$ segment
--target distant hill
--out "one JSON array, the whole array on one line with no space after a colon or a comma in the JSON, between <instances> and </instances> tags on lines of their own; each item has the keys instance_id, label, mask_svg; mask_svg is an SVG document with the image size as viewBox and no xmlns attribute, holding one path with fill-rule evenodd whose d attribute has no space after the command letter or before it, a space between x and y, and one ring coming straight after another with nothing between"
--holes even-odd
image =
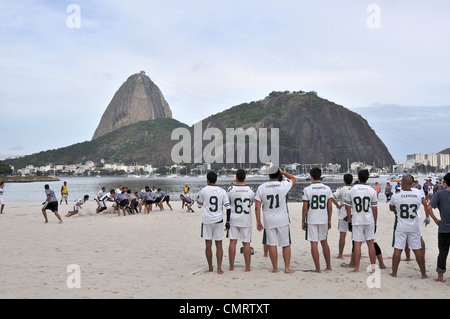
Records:
<instances>
[{"instance_id":1,"label":"distant hill","mask_svg":"<svg viewBox=\"0 0 450 319\"><path fill-rule=\"evenodd\" d=\"M347 158L352 162L359 161L378 166L395 164L394 160L386 147L369 125L366 120L359 115L341 106L320 97L313 92L289 92L273 92L265 99L239 105L217 114L211 116L203 120L203 131L208 127L220 128L224 133L227 128L280 128L280 163L302 163L306 164L331 163L340 163L343 168L347 168Z\"/></svg>"},{"instance_id":2,"label":"distant hill","mask_svg":"<svg viewBox=\"0 0 450 319\"><path fill-rule=\"evenodd\" d=\"M212 127L221 129L225 135L226 128L268 128L279 128L280 138L280 164L298 163L302 164L339 163L346 170L348 160L353 163L358 161L377 166L390 165L395 163L387 148L362 116L343 107L320 97L314 92L287 92L273 92L262 100L238 105L203 120L203 130ZM171 133L177 128L189 128L193 134L193 128L172 118L172 114L160 91L144 73L131 76L119 89L104 114L92 141L88 141L55 150L49 150L20 158L5 160L7 164L12 165L17 169L30 165L39 166L50 164L76 164L85 161L92 161L98 163L103 159L108 162L151 164L156 167L174 164L171 158L172 147L180 141L171 141ZM210 142L202 141L203 147Z\"/></svg>"},{"instance_id":3,"label":"distant hill","mask_svg":"<svg viewBox=\"0 0 450 319\"><path fill-rule=\"evenodd\" d=\"M189 128L187 125L173 119L159 119L155 120L143 121L120 128L94 140L76 144L55 150L45 151L31 155L15 159L5 160L6 164L13 165L16 169L22 168L28 165L41 166L49 163L56 164L75 164L89 160L98 163L103 159L109 162L115 162L131 164L135 163L142 164L150 163L157 167L164 166L170 158L171 154L171 150L176 141L171 142L171 134L174 129L181 127Z\"/></svg>"}]
</instances>

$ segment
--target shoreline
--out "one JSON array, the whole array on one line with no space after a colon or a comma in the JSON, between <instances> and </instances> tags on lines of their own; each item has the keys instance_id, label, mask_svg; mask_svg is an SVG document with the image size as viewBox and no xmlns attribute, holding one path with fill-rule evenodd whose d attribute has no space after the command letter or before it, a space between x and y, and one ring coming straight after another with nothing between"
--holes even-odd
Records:
<instances>
[{"instance_id":1,"label":"shoreline","mask_svg":"<svg viewBox=\"0 0 450 319\"><path fill-rule=\"evenodd\" d=\"M15 176L11 177L8 177L0 178L4 183L22 183L43 182L53 182L60 181L60 179L55 177L47 176L23 176L17 177L19 176Z\"/></svg>"}]
</instances>

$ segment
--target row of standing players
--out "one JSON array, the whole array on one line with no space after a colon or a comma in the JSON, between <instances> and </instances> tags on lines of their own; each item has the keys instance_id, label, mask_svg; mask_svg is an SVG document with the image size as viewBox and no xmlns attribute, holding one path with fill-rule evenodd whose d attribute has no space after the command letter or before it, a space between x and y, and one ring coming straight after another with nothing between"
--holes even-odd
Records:
<instances>
[{"instance_id":1,"label":"row of standing players","mask_svg":"<svg viewBox=\"0 0 450 319\"><path fill-rule=\"evenodd\" d=\"M223 253L222 242L224 237L222 205L227 210L225 228L230 241L229 252L230 270L234 270L234 262L237 239L242 241L246 272L251 270L251 224L250 207L254 203L258 231L264 231L263 239L264 249L268 251L274 272L278 272L277 255L277 247L281 247L286 273L291 273L290 263L291 253L290 221L286 198L296 180L294 176L280 170L269 176L269 181L259 186L256 193L245 185L245 171L240 170L236 176L237 184L226 191L215 185L218 176L213 172L208 173L207 178L208 185L198 192L198 208L203 207L202 222L202 233L206 246L205 252L209 270L213 272L212 253L212 241L216 243L217 272L223 274L222 265ZM366 170L358 171L358 179L354 184L352 174L343 175L345 186L340 188L333 194L330 188L320 182L321 172L320 168L312 168L310 174L312 183L303 190L302 228L305 232L305 239L310 241L312 257L315 265L315 272L321 272L318 247L321 244L326 263L326 269L331 271L330 252L327 239L330 228L333 203L338 209L339 224L338 229L340 233L338 258L342 258L346 232L352 232L352 249L351 262L347 266L353 268L352 272L358 272L361 258L361 246L365 242L368 248L372 272L376 271L375 262L377 258L381 268L385 268L380 249L376 242L376 228L378 216L378 192L372 187L366 184L370 173ZM427 277L425 266L425 244L422 237L422 223L419 206L424 205L426 217L423 223L427 226L432 218L439 227L438 236L439 255L436 270L438 274L437 281L443 281L450 244L450 173L444 177L445 190L436 192L428 204L422 191L414 187L414 177L406 174L401 181L401 190L393 195L389 202L389 210L394 213L396 221L394 226L392 268L391 276L396 278L401 254L404 250L408 256L409 249L413 250L423 279ZM441 219L436 218L432 208L439 208ZM261 222L261 213L265 217Z\"/></svg>"}]
</instances>

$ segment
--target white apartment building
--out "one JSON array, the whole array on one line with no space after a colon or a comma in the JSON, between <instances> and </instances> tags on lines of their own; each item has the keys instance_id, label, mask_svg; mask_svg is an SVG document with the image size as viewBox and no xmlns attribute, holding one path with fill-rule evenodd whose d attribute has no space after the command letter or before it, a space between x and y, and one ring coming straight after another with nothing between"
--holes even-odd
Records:
<instances>
[{"instance_id":1,"label":"white apartment building","mask_svg":"<svg viewBox=\"0 0 450 319\"><path fill-rule=\"evenodd\" d=\"M407 155L406 167L411 168L413 168L415 164L419 164L428 165L439 168L440 169L446 169L450 164L450 154L432 153L430 154L417 154Z\"/></svg>"}]
</instances>

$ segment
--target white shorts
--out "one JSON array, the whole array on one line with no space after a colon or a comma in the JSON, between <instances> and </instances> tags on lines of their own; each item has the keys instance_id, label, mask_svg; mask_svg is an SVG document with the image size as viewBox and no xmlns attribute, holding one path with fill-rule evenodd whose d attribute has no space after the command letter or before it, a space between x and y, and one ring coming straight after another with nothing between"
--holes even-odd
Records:
<instances>
[{"instance_id":1,"label":"white shorts","mask_svg":"<svg viewBox=\"0 0 450 319\"><path fill-rule=\"evenodd\" d=\"M339 219L338 224L338 231L341 232L348 232L349 230L348 226L348 222L345 221L341 219Z\"/></svg>"},{"instance_id":2,"label":"white shorts","mask_svg":"<svg viewBox=\"0 0 450 319\"><path fill-rule=\"evenodd\" d=\"M307 224L305 239L309 241L316 242L322 241L327 239L328 233L328 224Z\"/></svg>"},{"instance_id":3,"label":"white shorts","mask_svg":"<svg viewBox=\"0 0 450 319\"><path fill-rule=\"evenodd\" d=\"M224 238L224 227L223 222L219 222L221 223L209 224L202 224L202 228L201 237L206 240L222 241Z\"/></svg>"},{"instance_id":4,"label":"white shorts","mask_svg":"<svg viewBox=\"0 0 450 319\"><path fill-rule=\"evenodd\" d=\"M370 240L374 240L375 238L374 228L374 224L369 224L371 225L352 225L352 239L356 242L364 242Z\"/></svg>"},{"instance_id":5,"label":"white shorts","mask_svg":"<svg viewBox=\"0 0 450 319\"><path fill-rule=\"evenodd\" d=\"M2 198L0 198L0 205L4 205L5 203L4 199Z\"/></svg>"},{"instance_id":6,"label":"white shorts","mask_svg":"<svg viewBox=\"0 0 450 319\"><path fill-rule=\"evenodd\" d=\"M250 243L251 241L252 231L252 227L245 227L231 226L229 231L228 238L231 240L239 240L245 243Z\"/></svg>"},{"instance_id":7,"label":"white shorts","mask_svg":"<svg viewBox=\"0 0 450 319\"><path fill-rule=\"evenodd\" d=\"M275 246L286 247L291 245L290 230L290 225L280 227L276 228L264 229L263 240L263 244L266 244L270 246Z\"/></svg>"},{"instance_id":8,"label":"white shorts","mask_svg":"<svg viewBox=\"0 0 450 319\"><path fill-rule=\"evenodd\" d=\"M408 243L409 248L415 250L422 249L421 240L421 233L419 232L404 232L394 231L393 246L394 248L403 250L406 246L406 243Z\"/></svg>"},{"instance_id":9,"label":"white shorts","mask_svg":"<svg viewBox=\"0 0 450 319\"><path fill-rule=\"evenodd\" d=\"M80 207L78 205L74 205L73 207L73 211L79 211Z\"/></svg>"}]
</instances>

